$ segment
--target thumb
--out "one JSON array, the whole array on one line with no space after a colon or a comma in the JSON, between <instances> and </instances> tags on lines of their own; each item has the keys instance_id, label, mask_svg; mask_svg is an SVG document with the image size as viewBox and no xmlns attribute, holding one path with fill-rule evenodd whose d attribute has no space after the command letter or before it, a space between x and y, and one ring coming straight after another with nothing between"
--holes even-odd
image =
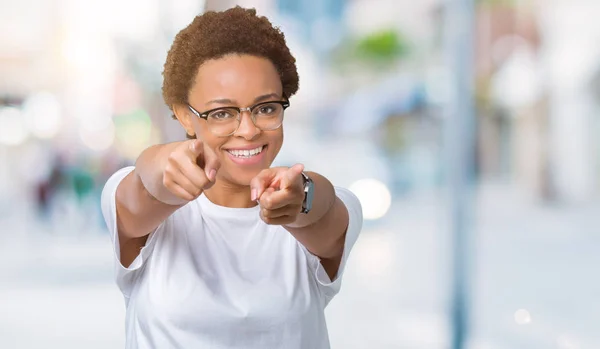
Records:
<instances>
[{"instance_id":1,"label":"thumb","mask_svg":"<svg viewBox=\"0 0 600 349\"><path fill-rule=\"evenodd\" d=\"M281 189L285 189L293 187L294 184L297 183L300 176L304 169L304 165L302 164L295 164L287 170L284 174L281 179L280 186Z\"/></svg>"}]
</instances>

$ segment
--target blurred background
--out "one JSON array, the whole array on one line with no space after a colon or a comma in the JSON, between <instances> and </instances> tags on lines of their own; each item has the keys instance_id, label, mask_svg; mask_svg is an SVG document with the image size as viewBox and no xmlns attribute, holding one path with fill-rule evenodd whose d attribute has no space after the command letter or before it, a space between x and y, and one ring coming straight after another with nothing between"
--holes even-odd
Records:
<instances>
[{"instance_id":1,"label":"blurred background","mask_svg":"<svg viewBox=\"0 0 600 349\"><path fill-rule=\"evenodd\" d=\"M332 348L452 348L456 304L463 304L465 347L476 349L600 348L600 283L596 267L600 264L600 119L600 0L475 0L455 22L446 20L458 1L340 0L124 0L0 0L0 285L0 348L118 348L124 345L124 302L113 280L113 256L99 206L100 189L111 174L134 161L141 150L152 144L184 139L185 134L164 105L161 95L162 65L175 34L201 12L239 5L255 8L283 30L298 64L302 87L286 113L286 142L278 160L281 165L299 162L355 192L364 206L365 228L352 253L342 290L327 309ZM450 138L463 142L465 158L453 153ZM456 22L468 30L450 35ZM455 87L472 83L472 93ZM473 46L462 51L456 40ZM457 172L463 181L449 180Z\"/></svg>"}]
</instances>

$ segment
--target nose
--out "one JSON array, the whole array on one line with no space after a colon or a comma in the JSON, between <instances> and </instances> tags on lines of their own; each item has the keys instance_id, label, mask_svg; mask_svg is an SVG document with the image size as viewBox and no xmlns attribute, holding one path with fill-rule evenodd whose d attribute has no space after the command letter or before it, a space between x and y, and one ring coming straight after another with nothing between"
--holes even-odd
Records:
<instances>
[{"instance_id":1,"label":"nose","mask_svg":"<svg viewBox=\"0 0 600 349\"><path fill-rule=\"evenodd\" d=\"M251 140L255 138L260 134L261 130L256 126L252 120L252 117L250 111L242 111L240 115L240 124L238 128L234 134L236 136L241 137L247 140Z\"/></svg>"}]
</instances>

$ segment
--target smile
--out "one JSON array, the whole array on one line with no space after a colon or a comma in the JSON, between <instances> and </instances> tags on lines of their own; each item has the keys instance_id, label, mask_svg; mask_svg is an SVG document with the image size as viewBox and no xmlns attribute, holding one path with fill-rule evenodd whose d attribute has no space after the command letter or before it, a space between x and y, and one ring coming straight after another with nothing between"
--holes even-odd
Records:
<instances>
[{"instance_id":1,"label":"smile","mask_svg":"<svg viewBox=\"0 0 600 349\"><path fill-rule=\"evenodd\" d=\"M231 149L226 151L230 153L230 154L238 158L250 158L258 155L263 151L266 146L263 145L254 149L245 150L241 150Z\"/></svg>"}]
</instances>

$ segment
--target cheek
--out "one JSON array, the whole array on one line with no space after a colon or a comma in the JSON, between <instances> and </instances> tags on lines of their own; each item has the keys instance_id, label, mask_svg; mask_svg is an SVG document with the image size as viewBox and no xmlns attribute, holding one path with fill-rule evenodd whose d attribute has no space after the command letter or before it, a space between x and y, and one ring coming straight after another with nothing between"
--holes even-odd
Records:
<instances>
[{"instance_id":1,"label":"cheek","mask_svg":"<svg viewBox=\"0 0 600 349\"><path fill-rule=\"evenodd\" d=\"M220 141L219 137L214 136L206 127L204 120L197 118L193 124L193 128L196 133L197 138L201 140L208 146L214 150Z\"/></svg>"},{"instance_id":2,"label":"cheek","mask_svg":"<svg viewBox=\"0 0 600 349\"><path fill-rule=\"evenodd\" d=\"M210 139L212 135L206 128L205 125L206 127L204 120L197 118L193 125L194 130L199 137L200 138L204 140L205 139Z\"/></svg>"},{"instance_id":3,"label":"cheek","mask_svg":"<svg viewBox=\"0 0 600 349\"><path fill-rule=\"evenodd\" d=\"M271 137L270 142L273 147L272 151L274 155L277 155L281 148L283 143L284 136L283 131L283 127L279 129L274 131L274 133Z\"/></svg>"},{"instance_id":4,"label":"cheek","mask_svg":"<svg viewBox=\"0 0 600 349\"><path fill-rule=\"evenodd\" d=\"M203 141L205 147L210 149L211 152L217 156L222 163L223 158L226 154L221 149L226 140L228 139L214 136L212 133L202 130L198 130L197 134L197 138Z\"/></svg>"}]
</instances>

